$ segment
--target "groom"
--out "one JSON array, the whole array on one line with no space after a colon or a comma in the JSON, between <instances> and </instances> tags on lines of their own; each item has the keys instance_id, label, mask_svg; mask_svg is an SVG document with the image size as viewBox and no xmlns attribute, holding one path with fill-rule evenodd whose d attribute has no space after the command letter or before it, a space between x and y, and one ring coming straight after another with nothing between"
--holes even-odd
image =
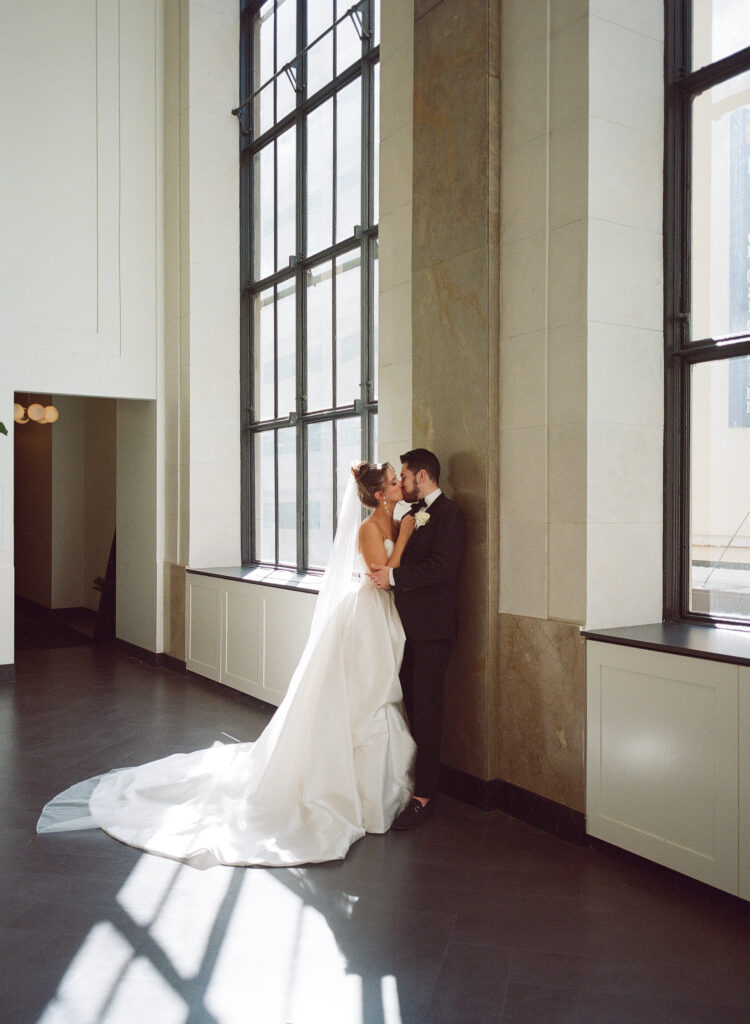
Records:
<instances>
[{"instance_id":1,"label":"groom","mask_svg":"<svg viewBox=\"0 0 750 1024\"><path fill-rule=\"evenodd\" d=\"M439 488L440 464L434 453L419 447L402 455L401 477L405 499L414 503L409 514L415 514L416 528L396 569L374 564L369 578L381 589L395 588L395 603L405 630L406 641L400 677L408 717L417 747L414 794L408 805L394 821L393 829L411 829L429 818L433 811L431 800L437 790L440 760L444 683L448 657L456 629L456 592L459 568L465 544L466 528L462 512Z\"/></svg>"}]
</instances>

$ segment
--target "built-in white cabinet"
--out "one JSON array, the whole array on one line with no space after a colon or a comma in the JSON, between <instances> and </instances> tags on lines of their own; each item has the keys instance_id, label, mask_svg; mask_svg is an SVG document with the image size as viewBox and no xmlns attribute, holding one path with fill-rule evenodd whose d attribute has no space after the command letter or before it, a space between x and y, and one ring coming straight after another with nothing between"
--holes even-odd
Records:
<instances>
[{"instance_id":1,"label":"built-in white cabinet","mask_svg":"<svg viewBox=\"0 0 750 1024\"><path fill-rule=\"evenodd\" d=\"M739 840L739 896L750 901L750 668L742 665L739 669Z\"/></svg>"},{"instance_id":2,"label":"built-in white cabinet","mask_svg":"<svg viewBox=\"0 0 750 1024\"><path fill-rule=\"evenodd\" d=\"M186 610L186 666L190 670L276 705L282 700L307 639L316 600L315 593L295 591L188 571Z\"/></svg>"},{"instance_id":3,"label":"built-in white cabinet","mask_svg":"<svg viewBox=\"0 0 750 1024\"><path fill-rule=\"evenodd\" d=\"M588 709L587 714L587 830L589 834L726 891L750 898L750 669L731 663L614 644L587 642Z\"/></svg>"}]
</instances>

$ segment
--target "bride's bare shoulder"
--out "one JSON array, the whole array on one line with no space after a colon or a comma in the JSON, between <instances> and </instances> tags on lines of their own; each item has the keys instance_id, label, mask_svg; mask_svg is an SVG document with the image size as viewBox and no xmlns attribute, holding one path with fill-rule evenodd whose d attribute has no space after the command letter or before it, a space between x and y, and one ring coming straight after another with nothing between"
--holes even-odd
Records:
<instances>
[{"instance_id":1,"label":"bride's bare shoulder","mask_svg":"<svg viewBox=\"0 0 750 1024\"><path fill-rule=\"evenodd\" d=\"M366 538L370 535L376 535L380 532L374 520L372 515L369 515L362 523L359 528L359 536L360 540Z\"/></svg>"}]
</instances>

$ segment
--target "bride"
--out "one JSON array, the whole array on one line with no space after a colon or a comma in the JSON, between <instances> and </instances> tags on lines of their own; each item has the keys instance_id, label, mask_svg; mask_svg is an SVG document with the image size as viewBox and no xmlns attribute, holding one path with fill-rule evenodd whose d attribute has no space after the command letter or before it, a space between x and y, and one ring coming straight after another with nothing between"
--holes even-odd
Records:
<instances>
[{"instance_id":1,"label":"bride","mask_svg":"<svg viewBox=\"0 0 750 1024\"><path fill-rule=\"evenodd\" d=\"M415 526L413 515L394 523L393 508L403 495L400 481L391 466L362 463L352 467L330 561L320 591L307 644L282 703L256 743L217 744L206 750L175 754L141 766L116 770L75 785L46 804L36 828L41 833L98 827L127 844L152 853L202 864L286 866L344 858L350 846L367 832L384 833L409 800L415 746L403 714L399 674L405 636L390 593L379 589L364 576L365 566L374 563L396 567ZM361 522L360 502L374 511Z\"/></svg>"}]
</instances>

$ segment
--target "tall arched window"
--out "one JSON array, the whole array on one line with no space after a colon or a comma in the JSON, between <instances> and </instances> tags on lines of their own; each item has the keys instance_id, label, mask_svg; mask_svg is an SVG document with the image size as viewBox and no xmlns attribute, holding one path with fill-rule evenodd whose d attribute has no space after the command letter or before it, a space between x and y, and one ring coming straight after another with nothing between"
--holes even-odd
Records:
<instances>
[{"instance_id":1,"label":"tall arched window","mask_svg":"<svg viewBox=\"0 0 750 1024\"><path fill-rule=\"evenodd\" d=\"M243 560L290 567L302 571L325 566L351 460L371 457L377 442L377 336L378 0L250 0L241 0L241 92L245 99L237 111L241 128L243 492Z\"/></svg>"}]
</instances>

